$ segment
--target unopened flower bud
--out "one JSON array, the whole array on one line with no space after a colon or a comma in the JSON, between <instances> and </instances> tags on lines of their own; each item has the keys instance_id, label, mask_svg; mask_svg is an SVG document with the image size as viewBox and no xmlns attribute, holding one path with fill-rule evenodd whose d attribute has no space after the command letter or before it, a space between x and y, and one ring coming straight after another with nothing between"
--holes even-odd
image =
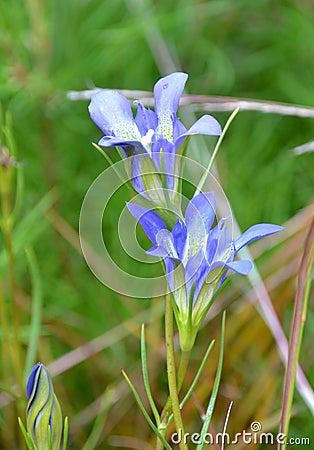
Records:
<instances>
[{"instance_id":1,"label":"unopened flower bud","mask_svg":"<svg viewBox=\"0 0 314 450\"><path fill-rule=\"evenodd\" d=\"M33 368L28 379L26 390L26 394L29 400L26 413L27 419L27 430L37 450L44 450L50 447L48 444L51 440L52 446L52 450L59 450L62 431L62 415L61 408L53 389L52 379L46 367L42 364L38 363Z\"/></svg>"}]
</instances>

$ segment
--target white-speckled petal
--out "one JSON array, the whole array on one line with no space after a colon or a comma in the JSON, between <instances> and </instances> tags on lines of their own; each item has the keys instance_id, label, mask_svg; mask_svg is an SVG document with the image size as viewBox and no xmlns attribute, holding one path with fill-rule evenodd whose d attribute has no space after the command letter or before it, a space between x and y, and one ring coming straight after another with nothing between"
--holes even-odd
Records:
<instances>
[{"instance_id":1,"label":"white-speckled petal","mask_svg":"<svg viewBox=\"0 0 314 450\"><path fill-rule=\"evenodd\" d=\"M173 143L173 121L177 111L179 103L188 75L184 73L174 73L161 79L156 83L154 88L155 110L158 119L157 136L162 137Z\"/></svg>"},{"instance_id":2,"label":"white-speckled petal","mask_svg":"<svg viewBox=\"0 0 314 450\"><path fill-rule=\"evenodd\" d=\"M89 107L89 112L92 119L101 130L107 135L119 137L128 141L141 141L141 135L134 120L131 107L127 99L117 91L101 91L92 96L92 98Z\"/></svg>"}]
</instances>

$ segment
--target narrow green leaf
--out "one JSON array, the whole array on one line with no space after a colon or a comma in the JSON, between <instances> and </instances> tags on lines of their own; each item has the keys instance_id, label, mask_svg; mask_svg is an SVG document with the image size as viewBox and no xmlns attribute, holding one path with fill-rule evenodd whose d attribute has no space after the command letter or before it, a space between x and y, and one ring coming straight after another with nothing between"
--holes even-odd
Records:
<instances>
[{"instance_id":1,"label":"narrow green leaf","mask_svg":"<svg viewBox=\"0 0 314 450\"><path fill-rule=\"evenodd\" d=\"M225 311L223 314L221 332L221 338L220 351L218 365L216 375L212 392L206 412L205 419L201 430L200 437L200 444L197 445L196 450L202 450L205 443L205 439L204 438L208 430L216 400L220 383L223 362L224 346L225 322Z\"/></svg>"},{"instance_id":2,"label":"narrow green leaf","mask_svg":"<svg viewBox=\"0 0 314 450\"><path fill-rule=\"evenodd\" d=\"M92 143L93 146L108 163L111 166L113 166L114 163L113 162L109 156L101 147L94 143Z\"/></svg>"},{"instance_id":3,"label":"narrow green leaf","mask_svg":"<svg viewBox=\"0 0 314 450\"><path fill-rule=\"evenodd\" d=\"M29 267L31 279L32 287L32 303L31 320L29 334L28 344L28 348L24 370L24 377L27 378L35 361L36 357L41 324L42 300L42 287L41 278L37 261L34 253L31 247L26 247L25 250Z\"/></svg>"},{"instance_id":4,"label":"narrow green leaf","mask_svg":"<svg viewBox=\"0 0 314 450\"><path fill-rule=\"evenodd\" d=\"M13 231L13 249L15 254L17 254L24 249L25 245L30 245L37 237L41 233L43 229L46 224L42 219L45 213L54 202L56 198L56 190L52 190L48 192L22 220L20 220ZM7 262L7 257L6 253L3 249L0 253L0 269L4 268Z\"/></svg>"},{"instance_id":5,"label":"narrow green leaf","mask_svg":"<svg viewBox=\"0 0 314 450\"><path fill-rule=\"evenodd\" d=\"M102 397L102 399L99 412L95 420L94 425L90 434L82 450L91 450L95 449L101 435L108 412L111 405L112 391L111 389L107 388Z\"/></svg>"},{"instance_id":6,"label":"narrow green leaf","mask_svg":"<svg viewBox=\"0 0 314 450\"><path fill-rule=\"evenodd\" d=\"M63 435L63 441L62 450L66 450L68 438L68 417L66 416L64 420Z\"/></svg>"},{"instance_id":7,"label":"narrow green leaf","mask_svg":"<svg viewBox=\"0 0 314 450\"><path fill-rule=\"evenodd\" d=\"M182 409L184 405L187 401L191 395L199 379L201 373L210 353L214 345L215 341L216 340L212 340L207 349L199 368L191 385L189 389L180 404L180 409ZM172 413L169 417L167 424L167 427L173 419L173 415Z\"/></svg>"},{"instance_id":8,"label":"narrow green leaf","mask_svg":"<svg viewBox=\"0 0 314 450\"><path fill-rule=\"evenodd\" d=\"M142 324L141 333L141 357L142 369L144 384L147 396L158 427L159 427L160 423L160 419L158 411L153 399L151 392L148 375L147 364L146 349L144 324Z\"/></svg>"},{"instance_id":9,"label":"narrow green leaf","mask_svg":"<svg viewBox=\"0 0 314 450\"><path fill-rule=\"evenodd\" d=\"M172 450L170 446L160 432L151 419L149 415L145 409L143 404L138 393L137 392L134 386L128 377L126 373L122 369L122 373L125 379L129 386L132 391L136 401L148 423L154 432L159 438L160 439L167 450Z\"/></svg>"},{"instance_id":10,"label":"narrow green leaf","mask_svg":"<svg viewBox=\"0 0 314 450\"><path fill-rule=\"evenodd\" d=\"M124 160L124 164L117 164L114 162L112 160L109 156L106 151L104 151L101 147L94 143L92 143L93 146L107 162L108 163L110 167L112 167L118 178L122 181L122 185L124 185L126 181L132 178L131 173L131 169L128 170L129 162L129 158L125 159L123 156L119 147L115 147L122 161L123 160ZM133 185L130 186L133 192L134 190Z\"/></svg>"},{"instance_id":11,"label":"narrow green leaf","mask_svg":"<svg viewBox=\"0 0 314 450\"><path fill-rule=\"evenodd\" d=\"M212 155L209 163L205 171L205 172L201 178L199 183L195 191L194 196L194 197L200 193L212 166L221 144L228 129L233 120L239 111L240 108L238 106L232 113L228 119L224 128L217 142Z\"/></svg>"},{"instance_id":12,"label":"narrow green leaf","mask_svg":"<svg viewBox=\"0 0 314 450\"><path fill-rule=\"evenodd\" d=\"M18 421L19 425L24 437L26 443L29 450L36 450L36 448L33 443L27 431L26 430L22 421L20 418L21 417L18 417Z\"/></svg>"},{"instance_id":13,"label":"narrow green leaf","mask_svg":"<svg viewBox=\"0 0 314 450\"><path fill-rule=\"evenodd\" d=\"M16 184L15 201L12 213L11 215L12 217L13 225L16 221L20 211L23 204L24 188L24 176L23 167L22 163L17 162Z\"/></svg>"},{"instance_id":14,"label":"narrow green leaf","mask_svg":"<svg viewBox=\"0 0 314 450\"><path fill-rule=\"evenodd\" d=\"M10 152L15 158L17 157L17 153L15 141L13 137L12 130L13 126L12 121L12 116L10 112L6 111L4 119L3 133L6 139Z\"/></svg>"}]
</instances>

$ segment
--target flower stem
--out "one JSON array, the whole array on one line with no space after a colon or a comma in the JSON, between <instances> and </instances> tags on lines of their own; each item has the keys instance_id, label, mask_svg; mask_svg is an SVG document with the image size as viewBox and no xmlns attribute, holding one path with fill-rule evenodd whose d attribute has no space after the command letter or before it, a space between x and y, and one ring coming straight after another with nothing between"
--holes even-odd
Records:
<instances>
[{"instance_id":1,"label":"flower stem","mask_svg":"<svg viewBox=\"0 0 314 450\"><path fill-rule=\"evenodd\" d=\"M184 379L188 365L190 357L190 351L181 351L181 357L178 371L177 382L177 387L178 393L180 392ZM159 428L161 434L165 437L168 425L168 420L170 415L172 411L171 398L169 395L161 414L161 420ZM164 448L162 442L157 438L156 450L161 450Z\"/></svg>"},{"instance_id":2,"label":"flower stem","mask_svg":"<svg viewBox=\"0 0 314 450\"><path fill-rule=\"evenodd\" d=\"M1 199L1 211L2 213L1 222L8 259L9 281L9 285L11 300L11 314L13 325L13 338L11 341L14 354L14 359L12 356L12 362L21 393L23 390L23 377L20 346L19 335L19 309L17 303L15 273L15 264L12 237L12 223L10 199L10 192L11 186L9 174L4 173L5 169L1 171L0 195ZM6 313L5 304L3 305L2 310L5 315ZM9 323L3 323L4 327ZM3 321L7 320L5 317Z\"/></svg>"},{"instance_id":3,"label":"flower stem","mask_svg":"<svg viewBox=\"0 0 314 450\"><path fill-rule=\"evenodd\" d=\"M173 337L173 315L171 299L167 295L166 302L165 325L166 342L167 360L167 370L169 390L171 405L177 432L182 433L183 437L185 433L182 419L181 414L178 395L178 389L176 373L175 362L174 344ZM179 444L181 450L188 450L188 446L184 441ZM186 355L184 359L184 364L182 368L183 373L184 366L188 364L188 355ZM182 385L183 378L181 374L182 379L181 383Z\"/></svg>"}]
</instances>

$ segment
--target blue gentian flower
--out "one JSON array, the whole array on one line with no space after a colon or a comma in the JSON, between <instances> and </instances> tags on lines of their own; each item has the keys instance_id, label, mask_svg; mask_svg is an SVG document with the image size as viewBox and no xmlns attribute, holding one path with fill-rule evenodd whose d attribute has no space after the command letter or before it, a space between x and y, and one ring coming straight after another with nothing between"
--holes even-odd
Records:
<instances>
[{"instance_id":1,"label":"blue gentian flower","mask_svg":"<svg viewBox=\"0 0 314 450\"><path fill-rule=\"evenodd\" d=\"M134 119L129 101L117 91L108 90L100 91L93 96L89 108L90 115L92 119L105 135L97 144L104 147L116 146L120 147L122 156L126 158L131 155L139 155L141 156L132 160L131 174L133 185L138 192L145 197L156 202L156 198L151 198L149 191L165 188L176 192L176 176L179 170L176 166L175 154L184 152L181 145L188 136L199 134L213 135L217 136L221 134L221 128L218 122L211 116L205 115L195 122L193 126L187 130L176 115L181 95L188 77L186 73L174 73L161 79L154 86L154 111L147 109L139 101L137 113ZM161 182L160 172L166 173L166 186ZM142 176L145 171L150 172L149 176ZM159 206L165 206L166 201L163 196L163 203ZM155 176L150 174L155 172Z\"/></svg>"},{"instance_id":2,"label":"blue gentian flower","mask_svg":"<svg viewBox=\"0 0 314 450\"><path fill-rule=\"evenodd\" d=\"M179 331L181 348L186 351L192 348L197 331L211 304L215 293L224 279L228 270L244 275L248 274L254 266L250 260L235 260L236 254L246 245L260 238L271 235L280 231L282 227L271 224L258 224L251 227L238 238L233 240L228 229L226 219L222 218L217 221L215 213L216 205L215 195L211 192L205 192L197 195L188 203L183 221L180 217L176 222L171 232L167 228L163 220L153 211L136 204L128 203L128 209L142 226L146 234L154 245L147 253L163 258L169 287L173 298L174 311Z\"/></svg>"},{"instance_id":3,"label":"blue gentian flower","mask_svg":"<svg viewBox=\"0 0 314 450\"><path fill-rule=\"evenodd\" d=\"M27 430L34 444L36 449L40 450L50 448L48 444L51 438L52 450L59 450L60 446L62 430L62 415L61 408L53 389L52 379L47 368L42 364L38 362L33 368L28 379L26 389L26 394L29 400L26 413L27 419Z\"/></svg>"}]
</instances>

